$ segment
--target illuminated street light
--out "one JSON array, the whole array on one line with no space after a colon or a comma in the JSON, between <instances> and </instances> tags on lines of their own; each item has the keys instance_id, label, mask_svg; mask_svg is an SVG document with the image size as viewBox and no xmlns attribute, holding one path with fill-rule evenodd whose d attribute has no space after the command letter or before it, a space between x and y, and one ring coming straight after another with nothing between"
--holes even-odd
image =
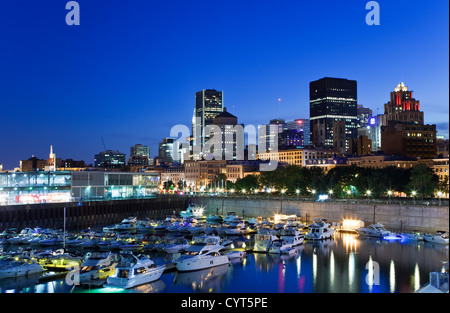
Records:
<instances>
[{"instance_id":1,"label":"illuminated street light","mask_svg":"<svg viewBox=\"0 0 450 313\"><path fill-rule=\"evenodd\" d=\"M391 197L393 193L390 189L388 192L389 199L389 203L390 203Z\"/></svg>"}]
</instances>

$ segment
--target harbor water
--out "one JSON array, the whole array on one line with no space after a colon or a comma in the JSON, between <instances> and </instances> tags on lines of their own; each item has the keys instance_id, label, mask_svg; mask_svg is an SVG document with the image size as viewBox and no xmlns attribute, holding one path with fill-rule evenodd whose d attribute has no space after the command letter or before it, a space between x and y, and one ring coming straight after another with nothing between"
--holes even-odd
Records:
<instances>
[{"instance_id":1,"label":"harbor water","mask_svg":"<svg viewBox=\"0 0 450 313\"><path fill-rule=\"evenodd\" d=\"M337 233L332 240L312 241L305 240L303 244L295 248L295 253L284 255L248 252L247 258L232 260L230 264L197 271L187 272L167 271L157 281L130 289L117 289L98 286L84 286L74 285L64 276L54 279L42 280L42 274L31 277L0 279L0 293L183 293L360 293L412 293L428 282L430 271L443 271L448 258L448 245L423 242L363 238L353 233ZM148 253L156 264L166 264L172 256L162 252ZM254 235L246 235L247 245L251 244ZM3 247L5 251L10 247Z\"/></svg>"}]
</instances>

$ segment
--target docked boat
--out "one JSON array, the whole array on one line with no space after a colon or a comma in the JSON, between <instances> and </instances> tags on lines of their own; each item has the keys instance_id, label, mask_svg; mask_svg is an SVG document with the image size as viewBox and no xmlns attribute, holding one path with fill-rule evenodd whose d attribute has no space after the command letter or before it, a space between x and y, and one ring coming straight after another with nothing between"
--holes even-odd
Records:
<instances>
[{"instance_id":1,"label":"docked boat","mask_svg":"<svg viewBox=\"0 0 450 313\"><path fill-rule=\"evenodd\" d=\"M163 273L166 267L165 265L158 266L150 259L142 255L135 255L132 253L121 253L120 260L115 269L115 273L107 278L107 282L103 287L110 287L123 288L127 289L144 284L150 283L159 279Z\"/></svg>"},{"instance_id":2,"label":"docked boat","mask_svg":"<svg viewBox=\"0 0 450 313\"><path fill-rule=\"evenodd\" d=\"M207 223L218 224L223 222L223 218L219 215L209 215L206 219L206 221Z\"/></svg>"},{"instance_id":3,"label":"docked boat","mask_svg":"<svg viewBox=\"0 0 450 313\"><path fill-rule=\"evenodd\" d=\"M135 217L128 217L130 218L123 219L120 223L115 226L115 230L120 232L123 231L132 231L136 229L137 223L137 218Z\"/></svg>"},{"instance_id":4,"label":"docked boat","mask_svg":"<svg viewBox=\"0 0 450 313\"><path fill-rule=\"evenodd\" d=\"M195 235L202 233L204 233L207 226L204 224L196 224L196 225L189 228L188 231L190 234Z\"/></svg>"},{"instance_id":5,"label":"docked boat","mask_svg":"<svg viewBox=\"0 0 450 313\"><path fill-rule=\"evenodd\" d=\"M311 240L318 240L329 239L333 237L335 231L325 220L319 219L314 219L313 224L309 226L309 231L305 236L306 239Z\"/></svg>"},{"instance_id":6,"label":"docked boat","mask_svg":"<svg viewBox=\"0 0 450 313\"><path fill-rule=\"evenodd\" d=\"M270 254L289 254L292 249L293 251L293 245L289 242L286 241L282 239L277 239L279 240L274 240L271 245L268 252Z\"/></svg>"},{"instance_id":7,"label":"docked boat","mask_svg":"<svg viewBox=\"0 0 450 313\"><path fill-rule=\"evenodd\" d=\"M64 271L71 268L77 268L81 265L84 260L83 257L64 252L63 249L60 249L55 251L49 250L42 251L41 253L37 253L32 256L35 258L37 263L47 270L60 271Z\"/></svg>"},{"instance_id":8,"label":"docked boat","mask_svg":"<svg viewBox=\"0 0 450 313\"><path fill-rule=\"evenodd\" d=\"M235 220L236 219L240 219L238 215L234 212L230 211L231 212L227 212L227 213L223 219L223 224L228 224Z\"/></svg>"},{"instance_id":9,"label":"docked boat","mask_svg":"<svg viewBox=\"0 0 450 313\"><path fill-rule=\"evenodd\" d=\"M434 243L445 244L449 244L449 236L448 232L442 231L438 231L434 234L424 234L423 237L424 241Z\"/></svg>"},{"instance_id":10,"label":"docked boat","mask_svg":"<svg viewBox=\"0 0 450 313\"><path fill-rule=\"evenodd\" d=\"M129 253L121 253L119 263L117 264L115 273L107 278L107 281L104 287L126 288L126 289L153 282L159 279L163 273L166 267L165 265L161 265L157 266L152 260L143 255L136 255Z\"/></svg>"},{"instance_id":11,"label":"docked boat","mask_svg":"<svg viewBox=\"0 0 450 313\"><path fill-rule=\"evenodd\" d=\"M247 234L248 232L248 230L246 226L244 221L238 218L239 219L235 219L231 222L230 222L229 226L224 229L226 235L238 235Z\"/></svg>"},{"instance_id":12,"label":"docked boat","mask_svg":"<svg viewBox=\"0 0 450 313\"><path fill-rule=\"evenodd\" d=\"M78 236L75 236L66 240L66 246L69 247L73 247L78 245L91 239L92 239L93 235L94 235L90 229L86 229L82 231L81 232Z\"/></svg>"},{"instance_id":13,"label":"docked boat","mask_svg":"<svg viewBox=\"0 0 450 313\"><path fill-rule=\"evenodd\" d=\"M180 232L181 227L185 226L183 221L176 221L166 227L166 230L169 232Z\"/></svg>"},{"instance_id":14,"label":"docked boat","mask_svg":"<svg viewBox=\"0 0 450 313\"><path fill-rule=\"evenodd\" d=\"M218 228L219 226L212 224L210 224L210 225L204 228L203 232L207 235L217 235L218 233Z\"/></svg>"},{"instance_id":15,"label":"docked boat","mask_svg":"<svg viewBox=\"0 0 450 313\"><path fill-rule=\"evenodd\" d=\"M25 243L31 238L30 236L34 233L34 229L32 228L27 228L29 227L22 229L20 233L16 236L11 237L7 239L6 240L8 244L16 245Z\"/></svg>"},{"instance_id":16,"label":"docked boat","mask_svg":"<svg viewBox=\"0 0 450 313\"><path fill-rule=\"evenodd\" d=\"M18 231L17 228L7 228L1 233L0 234L0 243L8 243L8 239L9 239L18 235Z\"/></svg>"},{"instance_id":17,"label":"docked boat","mask_svg":"<svg viewBox=\"0 0 450 313\"><path fill-rule=\"evenodd\" d=\"M26 256L11 256L8 255L0 257L0 278L13 278L35 274L44 272L44 268L31 258Z\"/></svg>"},{"instance_id":18,"label":"docked boat","mask_svg":"<svg viewBox=\"0 0 450 313\"><path fill-rule=\"evenodd\" d=\"M303 244L304 239L305 237L297 228L293 227L287 227L282 230L281 229L280 239L281 239L289 243L294 247Z\"/></svg>"},{"instance_id":19,"label":"docked boat","mask_svg":"<svg viewBox=\"0 0 450 313\"><path fill-rule=\"evenodd\" d=\"M117 253L105 252L88 252L85 256L85 261L81 264L80 275L80 282L85 282L91 280L104 279L113 274L117 265L119 261L119 256Z\"/></svg>"},{"instance_id":20,"label":"docked boat","mask_svg":"<svg viewBox=\"0 0 450 313\"><path fill-rule=\"evenodd\" d=\"M39 240L39 244L43 246L56 246L61 245L64 243L64 239L62 235L56 234L52 234L54 235L51 235L46 238Z\"/></svg>"},{"instance_id":21,"label":"docked boat","mask_svg":"<svg viewBox=\"0 0 450 313\"><path fill-rule=\"evenodd\" d=\"M177 253L181 251L185 250L189 247L189 243L187 239L183 238L178 238L174 240L175 241L164 246L163 251L167 253Z\"/></svg>"},{"instance_id":22,"label":"docked boat","mask_svg":"<svg viewBox=\"0 0 450 313\"><path fill-rule=\"evenodd\" d=\"M420 241L424 240L423 234L417 231L412 231L414 232L404 232L399 234L399 236L403 239L401 240L408 241Z\"/></svg>"},{"instance_id":23,"label":"docked boat","mask_svg":"<svg viewBox=\"0 0 450 313\"><path fill-rule=\"evenodd\" d=\"M372 224L366 227L358 228L357 227L356 231L358 235L363 236L379 238L384 238L384 237L392 235L393 234L389 231L385 229L384 225L380 224Z\"/></svg>"},{"instance_id":24,"label":"docked boat","mask_svg":"<svg viewBox=\"0 0 450 313\"><path fill-rule=\"evenodd\" d=\"M258 252L267 253L273 241L280 239L275 235L273 230L266 228L261 228L254 238L255 240L253 248L253 252Z\"/></svg>"},{"instance_id":25,"label":"docked boat","mask_svg":"<svg viewBox=\"0 0 450 313\"><path fill-rule=\"evenodd\" d=\"M218 241L212 238L209 244L206 236L205 241L200 241L197 237L197 241L192 244L183 252L179 258L175 260L177 270L181 272L188 271L193 271L222 265L229 264L230 261L228 257L222 253L223 246L219 244L213 244Z\"/></svg>"},{"instance_id":26,"label":"docked boat","mask_svg":"<svg viewBox=\"0 0 450 313\"><path fill-rule=\"evenodd\" d=\"M202 207L200 207L194 204L190 204L186 210L180 212L180 216L184 218L199 218L203 216L204 212L204 208Z\"/></svg>"},{"instance_id":27,"label":"docked boat","mask_svg":"<svg viewBox=\"0 0 450 313\"><path fill-rule=\"evenodd\" d=\"M247 252L242 250L234 250L227 252L226 255L230 260L233 259L241 259L246 257L247 256Z\"/></svg>"}]
</instances>

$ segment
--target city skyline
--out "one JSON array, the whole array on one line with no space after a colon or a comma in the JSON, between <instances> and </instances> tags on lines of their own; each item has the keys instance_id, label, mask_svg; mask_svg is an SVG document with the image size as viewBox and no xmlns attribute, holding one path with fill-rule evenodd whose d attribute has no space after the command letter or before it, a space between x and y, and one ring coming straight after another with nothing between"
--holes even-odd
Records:
<instances>
[{"instance_id":1,"label":"city skyline","mask_svg":"<svg viewBox=\"0 0 450 313\"><path fill-rule=\"evenodd\" d=\"M64 22L64 3L25 10L27 0L7 4L0 14L0 37L6 48L1 53L0 99L4 128L0 141L0 162L5 170L19 166L19 161L31 157L46 158L51 144L57 157L73 159L93 163L94 155L106 149L117 150L128 155L129 149L136 144L149 145L152 158L157 155L159 142L169 135L171 127L178 124L190 125L195 102L195 93L204 89L224 90L223 106L243 124L267 124L271 119L282 118L288 121L309 117L309 83L324 77L332 77L356 80L358 84L358 104L371 108L374 115L383 113L391 91L402 81L414 94L425 114L425 124L437 124L438 135L448 136L448 2L431 7L416 1L380 2L381 26L365 25L365 2L352 1L344 6L330 1L313 4L294 3L289 1L276 4L262 1L255 7L250 3L230 2L225 5L202 1L188 4L177 2L178 7L168 13L171 3L158 3L159 7L142 1L131 7L122 1L112 1L107 7L85 1L79 1L81 9L81 25L69 27ZM200 16L212 11L217 21L206 28L202 25ZM220 49L190 50L205 42ZM316 20L320 15L322 23Z\"/></svg>"}]
</instances>

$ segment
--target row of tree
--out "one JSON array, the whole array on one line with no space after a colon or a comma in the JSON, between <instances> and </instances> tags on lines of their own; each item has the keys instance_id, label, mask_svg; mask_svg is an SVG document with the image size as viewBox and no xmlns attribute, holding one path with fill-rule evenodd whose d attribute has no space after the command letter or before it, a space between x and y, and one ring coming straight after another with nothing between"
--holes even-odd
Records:
<instances>
[{"instance_id":1,"label":"row of tree","mask_svg":"<svg viewBox=\"0 0 450 313\"><path fill-rule=\"evenodd\" d=\"M439 181L439 177L429 168L425 165L419 165L408 169L389 167L378 169L353 166L336 167L325 173L320 167L303 167L291 165L274 171L263 172L258 176L250 175L237 180L235 184L227 183L226 185L228 190L234 189L235 192L258 192L271 190L277 192L283 191L284 193L294 195L331 194L335 197L348 198L349 196L356 197L371 197L376 198L387 197L395 193L403 193L408 196L412 196L424 198L434 197L438 191L448 194L449 190L448 178L444 181ZM217 176L218 181L224 177Z\"/></svg>"}]
</instances>

